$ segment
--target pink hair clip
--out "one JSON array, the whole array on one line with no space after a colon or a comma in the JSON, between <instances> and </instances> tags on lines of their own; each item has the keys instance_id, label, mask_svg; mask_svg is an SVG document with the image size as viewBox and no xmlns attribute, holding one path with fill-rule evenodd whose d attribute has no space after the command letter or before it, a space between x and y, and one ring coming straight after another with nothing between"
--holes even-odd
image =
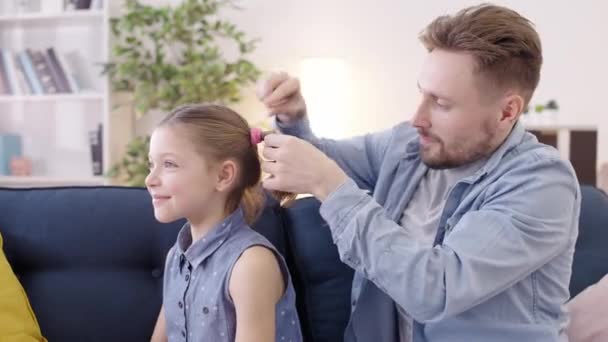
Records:
<instances>
[{"instance_id":1,"label":"pink hair clip","mask_svg":"<svg viewBox=\"0 0 608 342\"><path fill-rule=\"evenodd\" d=\"M262 130L258 128L251 128L250 133L250 138L251 144L255 146L256 145L263 141L264 137L264 134Z\"/></svg>"}]
</instances>

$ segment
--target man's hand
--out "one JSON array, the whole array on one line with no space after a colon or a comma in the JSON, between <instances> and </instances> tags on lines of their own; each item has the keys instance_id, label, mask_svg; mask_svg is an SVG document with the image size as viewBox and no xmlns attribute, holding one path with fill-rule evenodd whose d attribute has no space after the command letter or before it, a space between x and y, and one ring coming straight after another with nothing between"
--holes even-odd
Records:
<instances>
[{"instance_id":1,"label":"man's hand","mask_svg":"<svg viewBox=\"0 0 608 342\"><path fill-rule=\"evenodd\" d=\"M262 164L262 170L271 175L263 181L263 185L266 189L297 193L302 193L312 194L322 202L348 178L339 166L322 152L309 143L293 136L277 134L271 134L265 137L265 144L262 154L266 160Z\"/></svg>"},{"instance_id":2,"label":"man's hand","mask_svg":"<svg viewBox=\"0 0 608 342\"><path fill-rule=\"evenodd\" d=\"M259 100L264 103L269 112L270 116L276 115L279 121L285 123L291 123L305 116L306 114L306 105L300 89L300 83L298 79L291 76L284 72L271 74L267 79L260 81L257 85L257 95Z\"/></svg>"}]
</instances>

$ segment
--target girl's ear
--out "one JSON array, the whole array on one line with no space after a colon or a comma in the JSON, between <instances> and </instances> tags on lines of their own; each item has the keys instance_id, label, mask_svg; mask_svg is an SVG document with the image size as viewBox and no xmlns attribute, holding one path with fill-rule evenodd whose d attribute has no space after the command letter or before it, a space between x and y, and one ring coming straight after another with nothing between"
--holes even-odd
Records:
<instances>
[{"instance_id":1,"label":"girl's ear","mask_svg":"<svg viewBox=\"0 0 608 342\"><path fill-rule=\"evenodd\" d=\"M224 160L219 166L217 170L217 181L215 187L217 191L222 192L232 189L237 178L237 164L232 160Z\"/></svg>"}]
</instances>

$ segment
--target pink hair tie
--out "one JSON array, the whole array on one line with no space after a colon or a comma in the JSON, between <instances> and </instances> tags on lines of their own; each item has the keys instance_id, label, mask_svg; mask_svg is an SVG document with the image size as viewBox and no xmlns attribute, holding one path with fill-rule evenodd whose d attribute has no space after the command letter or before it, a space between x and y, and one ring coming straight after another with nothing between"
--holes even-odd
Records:
<instances>
[{"instance_id":1,"label":"pink hair tie","mask_svg":"<svg viewBox=\"0 0 608 342\"><path fill-rule=\"evenodd\" d=\"M250 133L250 138L251 144L255 146L256 145L263 141L263 133L261 129L257 128L251 128Z\"/></svg>"}]
</instances>

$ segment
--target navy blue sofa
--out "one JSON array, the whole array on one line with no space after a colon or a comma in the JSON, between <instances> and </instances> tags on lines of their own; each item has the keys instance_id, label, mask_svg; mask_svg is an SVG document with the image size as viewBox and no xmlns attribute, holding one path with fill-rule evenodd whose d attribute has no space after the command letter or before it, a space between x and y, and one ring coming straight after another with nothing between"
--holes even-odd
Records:
<instances>
[{"instance_id":1,"label":"navy blue sofa","mask_svg":"<svg viewBox=\"0 0 608 342\"><path fill-rule=\"evenodd\" d=\"M161 305L163 268L166 254L175 242L177 233L184 221L161 225L154 218L150 197L145 189L120 187L71 187L38 189L0 189L0 231L4 240L4 251L27 293L44 335L50 342L79 341L149 341ZM271 241L287 260L297 293L298 305L305 341L340 341L349 316L352 270L340 262L329 232L318 213L319 202L311 198L298 200L290 209L281 208L276 201L268 200L264 210L254 227Z\"/></svg>"},{"instance_id":2,"label":"navy blue sofa","mask_svg":"<svg viewBox=\"0 0 608 342\"><path fill-rule=\"evenodd\" d=\"M161 303L164 256L174 243L177 232L183 223L161 224L155 221L149 196L144 189L115 187L77 187L38 189L0 189L0 232L3 236L5 252L28 295L44 335L51 341L149 341ZM294 281L305 341L341 341L343 331L349 317L352 270L340 262L328 229L318 213L319 204L314 198L299 199L288 209L281 208L270 199L254 227L268 238L286 258ZM597 189L585 186L583 190L583 209L581 219L581 232L574 263L574 275L571 288L575 294L608 272L608 252L605 247L608 237L608 198Z\"/></svg>"}]
</instances>

